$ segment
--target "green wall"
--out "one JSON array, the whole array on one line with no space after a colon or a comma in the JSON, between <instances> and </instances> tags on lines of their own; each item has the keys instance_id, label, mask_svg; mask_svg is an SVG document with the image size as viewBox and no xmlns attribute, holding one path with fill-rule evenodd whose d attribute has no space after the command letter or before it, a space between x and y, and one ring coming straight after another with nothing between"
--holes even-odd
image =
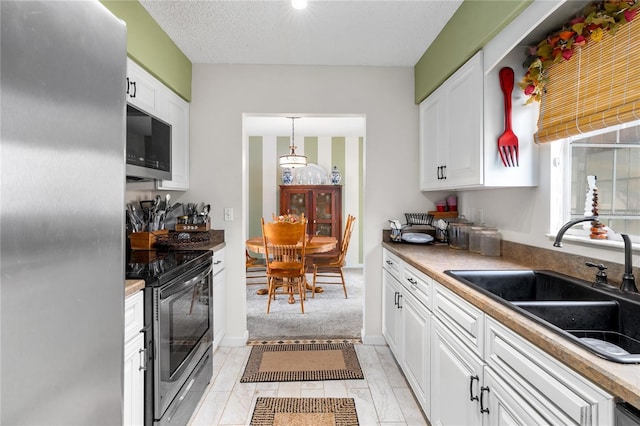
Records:
<instances>
[{"instance_id":1,"label":"green wall","mask_svg":"<svg viewBox=\"0 0 640 426\"><path fill-rule=\"evenodd\" d=\"M456 70L478 51L501 30L534 1L532 0L464 0L463 3L414 67L415 83L415 102L419 103L438 87Z\"/></svg>"},{"instance_id":2,"label":"green wall","mask_svg":"<svg viewBox=\"0 0 640 426\"><path fill-rule=\"evenodd\" d=\"M127 23L127 48L128 56L187 101L191 101L192 64L189 60L153 19L137 0L101 0L101 3L119 18Z\"/></svg>"}]
</instances>

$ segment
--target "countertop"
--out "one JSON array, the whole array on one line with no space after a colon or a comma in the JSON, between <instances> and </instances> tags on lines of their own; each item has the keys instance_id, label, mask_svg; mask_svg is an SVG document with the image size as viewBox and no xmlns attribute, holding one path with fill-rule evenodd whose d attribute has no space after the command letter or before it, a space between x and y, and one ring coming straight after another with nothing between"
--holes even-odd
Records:
<instances>
[{"instance_id":1,"label":"countertop","mask_svg":"<svg viewBox=\"0 0 640 426\"><path fill-rule=\"evenodd\" d=\"M444 274L444 270L457 269L531 269L528 265L500 257L486 257L467 251L450 249L447 245L417 245L383 242L382 246L416 268L457 294L563 363L576 371L616 397L620 398L640 409L640 365L620 364L611 362L598 357L529 319L473 289Z\"/></svg>"},{"instance_id":2,"label":"countertop","mask_svg":"<svg viewBox=\"0 0 640 426\"><path fill-rule=\"evenodd\" d=\"M145 283L144 280L135 280L131 279L133 280L125 280L125 298L136 293L137 292L141 290L145 287Z\"/></svg>"}]
</instances>

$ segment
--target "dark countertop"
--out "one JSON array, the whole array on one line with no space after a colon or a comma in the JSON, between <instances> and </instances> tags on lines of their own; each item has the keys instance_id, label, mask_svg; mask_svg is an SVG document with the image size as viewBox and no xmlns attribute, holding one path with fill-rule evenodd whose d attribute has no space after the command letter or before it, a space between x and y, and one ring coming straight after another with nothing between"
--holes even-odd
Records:
<instances>
[{"instance_id":1,"label":"dark countertop","mask_svg":"<svg viewBox=\"0 0 640 426\"><path fill-rule=\"evenodd\" d=\"M399 257L404 261L421 271L517 333L558 360L576 371L611 394L624 400L640 409L640 365L619 364L605 360L572 343L533 321L521 315L496 301L444 274L444 270L457 269L533 269L525 262L518 262L502 257L486 257L467 251L450 249L447 245L418 245L383 242L382 246Z\"/></svg>"}]
</instances>

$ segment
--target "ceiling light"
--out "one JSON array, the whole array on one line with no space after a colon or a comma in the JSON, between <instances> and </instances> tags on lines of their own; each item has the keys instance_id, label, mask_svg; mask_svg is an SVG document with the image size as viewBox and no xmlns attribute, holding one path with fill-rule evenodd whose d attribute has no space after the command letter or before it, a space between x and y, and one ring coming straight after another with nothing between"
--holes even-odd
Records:
<instances>
[{"instance_id":1,"label":"ceiling light","mask_svg":"<svg viewBox=\"0 0 640 426\"><path fill-rule=\"evenodd\" d=\"M292 135L290 145L290 153L287 155L279 157L279 163L280 167L287 168L293 168L306 166L307 162L306 156L300 155L295 154L295 131L294 126L295 120L301 117L286 117L292 119Z\"/></svg>"},{"instance_id":2,"label":"ceiling light","mask_svg":"<svg viewBox=\"0 0 640 426\"><path fill-rule=\"evenodd\" d=\"M292 7L299 10L305 9L307 5L307 0L292 0Z\"/></svg>"}]
</instances>

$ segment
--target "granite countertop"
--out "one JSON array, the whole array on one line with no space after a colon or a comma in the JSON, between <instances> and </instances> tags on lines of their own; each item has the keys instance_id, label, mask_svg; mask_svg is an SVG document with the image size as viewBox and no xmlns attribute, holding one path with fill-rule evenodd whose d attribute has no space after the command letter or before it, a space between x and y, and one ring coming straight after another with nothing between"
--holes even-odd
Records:
<instances>
[{"instance_id":1,"label":"granite countertop","mask_svg":"<svg viewBox=\"0 0 640 426\"><path fill-rule=\"evenodd\" d=\"M613 395L622 399L640 409L640 365L620 364L604 360L520 314L446 275L443 271L453 269L532 269L527 264L500 257L486 257L467 251L450 249L447 245L414 245L383 242L382 246L397 255L403 260L437 281L540 348L555 358L576 371Z\"/></svg>"}]
</instances>

